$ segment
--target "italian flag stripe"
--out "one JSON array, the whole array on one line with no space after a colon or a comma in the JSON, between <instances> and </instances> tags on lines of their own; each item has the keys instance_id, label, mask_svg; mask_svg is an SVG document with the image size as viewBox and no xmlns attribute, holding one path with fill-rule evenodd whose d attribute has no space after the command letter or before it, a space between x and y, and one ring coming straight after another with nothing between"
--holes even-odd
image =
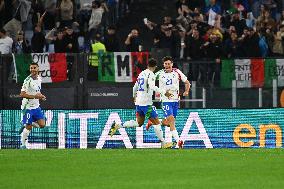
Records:
<instances>
[{"instance_id":1,"label":"italian flag stripe","mask_svg":"<svg viewBox=\"0 0 284 189\"><path fill-rule=\"evenodd\" d=\"M263 87L264 83L264 60L262 59L251 59L250 64L251 62L251 87Z\"/></svg>"}]
</instances>

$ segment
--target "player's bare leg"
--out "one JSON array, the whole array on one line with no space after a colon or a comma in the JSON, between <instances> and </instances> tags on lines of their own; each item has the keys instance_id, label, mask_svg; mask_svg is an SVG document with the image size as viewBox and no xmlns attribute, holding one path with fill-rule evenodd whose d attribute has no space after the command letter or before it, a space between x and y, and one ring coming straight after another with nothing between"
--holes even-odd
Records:
<instances>
[{"instance_id":1,"label":"player's bare leg","mask_svg":"<svg viewBox=\"0 0 284 189\"><path fill-rule=\"evenodd\" d=\"M169 123L168 123L167 119L164 119L160 120L162 126L165 126L170 127ZM148 120L148 123L146 125L146 130L148 131L153 124L151 120Z\"/></svg>"},{"instance_id":2,"label":"player's bare leg","mask_svg":"<svg viewBox=\"0 0 284 189\"><path fill-rule=\"evenodd\" d=\"M40 128L44 128L46 124L45 119L41 119L36 122L35 123L37 123L39 127ZM34 125L34 121L32 125L34 126Z\"/></svg>"},{"instance_id":3,"label":"player's bare leg","mask_svg":"<svg viewBox=\"0 0 284 189\"><path fill-rule=\"evenodd\" d=\"M141 127L144 123L145 117L138 115L136 115L136 119L138 120L132 120L126 121L126 122L122 124L118 124L114 122L112 123L110 132L110 136L113 136L119 128L124 128L137 127Z\"/></svg>"},{"instance_id":4,"label":"player's bare leg","mask_svg":"<svg viewBox=\"0 0 284 189\"><path fill-rule=\"evenodd\" d=\"M45 119L41 119L35 122L32 122L31 126L37 128L44 128L45 126ZM19 133L21 135L23 131L26 126L24 125L20 128Z\"/></svg>"}]
</instances>

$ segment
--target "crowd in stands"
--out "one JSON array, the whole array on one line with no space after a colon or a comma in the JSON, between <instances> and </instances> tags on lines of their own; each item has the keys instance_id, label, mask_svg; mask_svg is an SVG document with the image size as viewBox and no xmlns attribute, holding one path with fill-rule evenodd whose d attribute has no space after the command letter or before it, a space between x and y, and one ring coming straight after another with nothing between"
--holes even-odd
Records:
<instances>
[{"instance_id":1,"label":"crowd in stands","mask_svg":"<svg viewBox=\"0 0 284 189\"><path fill-rule=\"evenodd\" d=\"M283 56L284 18L284 11L282 11L282 1L272 0L233 0L229 1L221 0L177 0L176 5L177 18L173 18L166 15L163 19L162 23L157 24L146 19L145 24L154 35L153 42L153 47L160 48L166 48L170 49L171 55L176 58L197 60L205 57L210 58L215 58L217 62L221 58L252 57L262 57Z\"/></svg>"},{"instance_id":2,"label":"crowd in stands","mask_svg":"<svg viewBox=\"0 0 284 189\"><path fill-rule=\"evenodd\" d=\"M226 58L277 57L284 57L284 12L282 8L283 4L282 0L176 0L176 17L165 15L160 23L155 23L145 17L144 24L153 35L151 48L168 49L173 58L193 61L208 60L215 62L206 68L206 77L212 78L214 74L218 81L221 59ZM142 49L143 43L139 29L134 27L124 39L120 39L116 33L116 27L118 20L130 11L129 7L133 0L0 0L0 50L1 54L17 53L68 52L73 53L98 51L97 47L110 52L127 51L133 52L151 49ZM192 80L196 80L202 76L197 74L204 68L197 64L191 67ZM30 39L26 39L28 28L32 28L33 33ZM100 43L96 48L93 43ZM139 12L135 14L144 14Z\"/></svg>"},{"instance_id":3,"label":"crowd in stands","mask_svg":"<svg viewBox=\"0 0 284 189\"><path fill-rule=\"evenodd\" d=\"M170 49L171 57L185 59L215 58L256 57L283 56L284 16L281 0L176 0L176 18L165 15L161 23L155 23L145 18L144 23L154 35L152 48L165 48ZM108 51L141 51L143 43L139 36L139 29L134 28L125 39L119 39L116 33L116 24L119 18L124 16L129 10L132 0L0 0L0 42L0 50L2 54L9 53L73 52L77 54L81 50L88 52L97 34L101 35L102 41ZM30 39L25 38L30 26L33 33ZM11 47L11 38L13 42Z\"/></svg>"},{"instance_id":4,"label":"crowd in stands","mask_svg":"<svg viewBox=\"0 0 284 189\"><path fill-rule=\"evenodd\" d=\"M190 80L200 81L203 83L213 82L219 84L220 78L221 60L225 58L278 57L283 57L284 33L284 13L281 0L187 0L178 0L176 3L176 9L177 17L175 18L166 15L161 19L162 23L155 23L145 18L145 25L153 35L153 47L160 48L169 49L171 56L177 59L189 60L199 62L205 60L213 62L214 64L197 64L192 63L190 69Z\"/></svg>"},{"instance_id":5,"label":"crowd in stands","mask_svg":"<svg viewBox=\"0 0 284 189\"><path fill-rule=\"evenodd\" d=\"M130 9L131 0L0 0L0 54L19 53L66 52L78 53L81 52L89 52L97 34L101 36L100 40L106 44L107 50L112 51L119 50L117 44L116 26L119 19L129 13Z\"/></svg>"}]
</instances>

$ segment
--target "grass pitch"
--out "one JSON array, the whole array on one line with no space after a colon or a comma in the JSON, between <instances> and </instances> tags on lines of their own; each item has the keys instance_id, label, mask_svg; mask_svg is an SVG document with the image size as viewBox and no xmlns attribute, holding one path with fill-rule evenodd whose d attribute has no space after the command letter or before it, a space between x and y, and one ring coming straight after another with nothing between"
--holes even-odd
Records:
<instances>
[{"instance_id":1,"label":"grass pitch","mask_svg":"<svg viewBox=\"0 0 284 189\"><path fill-rule=\"evenodd\" d=\"M45 150L6 150L0 150L0 188L11 189L31 188L40 189L78 189L82 188L103 189L151 189L161 189L172 188L170 189L191 188L215 188L220 189L227 188L272 189L270 188L281 189L284 185L284 149L214 149L182 150L141 149L97 150L93 149L83 150L76 149L60 150L51 149Z\"/></svg>"}]
</instances>

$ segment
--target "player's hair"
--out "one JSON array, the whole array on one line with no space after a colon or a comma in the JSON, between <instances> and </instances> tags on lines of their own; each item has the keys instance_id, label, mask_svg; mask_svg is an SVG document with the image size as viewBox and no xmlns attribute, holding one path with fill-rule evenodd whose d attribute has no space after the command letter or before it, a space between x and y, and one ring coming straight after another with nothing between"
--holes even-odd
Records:
<instances>
[{"instance_id":1,"label":"player's hair","mask_svg":"<svg viewBox=\"0 0 284 189\"><path fill-rule=\"evenodd\" d=\"M151 67L156 67L157 65L157 60L153 58L150 58L148 62L148 66Z\"/></svg>"},{"instance_id":2,"label":"player's hair","mask_svg":"<svg viewBox=\"0 0 284 189\"><path fill-rule=\"evenodd\" d=\"M170 56L166 56L164 57L163 57L162 61L164 62L170 60L172 62L173 62L173 58Z\"/></svg>"},{"instance_id":3,"label":"player's hair","mask_svg":"<svg viewBox=\"0 0 284 189\"><path fill-rule=\"evenodd\" d=\"M37 63L33 62L30 64L30 66L33 65L39 66Z\"/></svg>"},{"instance_id":4,"label":"player's hair","mask_svg":"<svg viewBox=\"0 0 284 189\"><path fill-rule=\"evenodd\" d=\"M6 34L6 30L4 28L0 28L0 32L4 34Z\"/></svg>"}]
</instances>

